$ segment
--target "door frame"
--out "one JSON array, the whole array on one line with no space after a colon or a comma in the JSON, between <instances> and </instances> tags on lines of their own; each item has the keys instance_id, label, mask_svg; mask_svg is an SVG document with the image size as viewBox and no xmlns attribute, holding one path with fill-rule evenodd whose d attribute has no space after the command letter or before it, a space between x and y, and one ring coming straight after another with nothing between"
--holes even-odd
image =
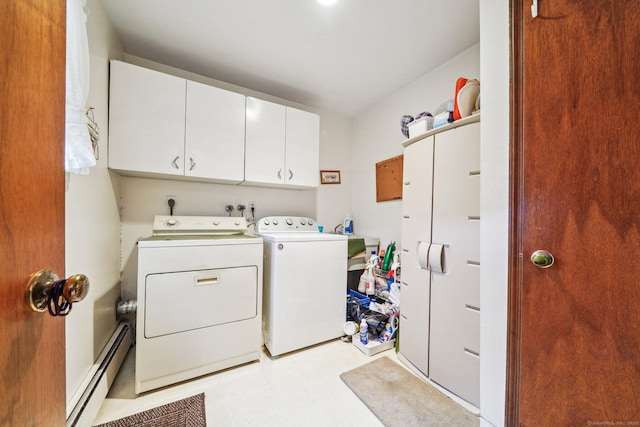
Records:
<instances>
[{"instance_id":1,"label":"door frame","mask_svg":"<svg viewBox=\"0 0 640 427\"><path fill-rule=\"evenodd\" d=\"M524 11L524 1L510 0L510 106L510 111L509 186L508 294L507 321L506 389L505 400L505 426L518 426L519 414L519 397L521 325L521 306L523 275L522 238L521 216L522 196L520 185L523 179L522 163L523 141L523 104L524 82L523 75L524 69L522 65L524 36L522 19Z\"/></svg>"}]
</instances>

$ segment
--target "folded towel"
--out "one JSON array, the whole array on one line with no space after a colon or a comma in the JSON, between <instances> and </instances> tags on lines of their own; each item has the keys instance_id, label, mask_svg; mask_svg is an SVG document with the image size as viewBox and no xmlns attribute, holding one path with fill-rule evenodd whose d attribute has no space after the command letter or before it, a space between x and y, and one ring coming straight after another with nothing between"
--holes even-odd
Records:
<instances>
[{"instance_id":1,"label":"folded towel","mask_svg":"<svg viewBox=\"0 0 640 427\"><path fill-rule=\"evenodd\" d=\"M348 258L351 258L361 253L366 251L365 239L361 238L348 238Z\"/></svg>"}]
</instances>

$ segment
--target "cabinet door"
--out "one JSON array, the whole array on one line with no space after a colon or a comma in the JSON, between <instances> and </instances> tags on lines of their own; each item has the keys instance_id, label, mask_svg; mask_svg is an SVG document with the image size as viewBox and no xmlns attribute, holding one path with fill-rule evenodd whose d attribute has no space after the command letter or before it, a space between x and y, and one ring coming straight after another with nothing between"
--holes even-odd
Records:
<instances>
[{"instance_id":1,"label":"cabinet door","mask_svg":"<svg viewBox=\"0 0 640 427\"><path fill-rule=\"evenodd\" d=\"M426 215L431 218L433 162L433 146L434 136L431 136L407 146L404 150L403 181L403 191L402 208L403 216L410 217L417 215Z\"/></svg>"},{"instance_id":2,"label":"cabinet door","mask_svg":"<svg viewBox=\"0 0 640 427\"><path fill-rule=\"evenodd\" d=\"M400 353L418 369L428 376L429 329L430 285L430 273L426 267L426 252L429 246L430 217L423 217L404 218L402 224L402 260L400 322L401 337L400 342Z\"/></svg>"},{"instance_id":3,"label":"cabinet door","mask_svg":"<svg viewBox=\"0 0 640 427\"><path fill-rule=\"evenodd\" d=\"M233 183L240 183L244 178L244 144L245 122L245 96L240 94L187 80L186 105L185 154L185 175L223 181Z\"/></svg>"},{"instance_id":4,"label":"cabinet door","mask_svg":"<svg viewBox=\"0 0 640 427\"><path fill-rule=\"evenodd\" d=\"M433 171L433 137L428 137L409 146L404 149L403 188L402 253L400 326L402 337L400 344L400 353L418 369L426 375L428 374L430 283L430 273L427 269L427 254L431 238L432 181Z\"/></svg>"},{"instance_id":5,"label":"cabinet door","mask_svg":"<svg viewBox=\"0 0 640 427\"><path fill-rule=\"evenodd\" d=\"M113 169L179 175L184 175L185 94L187 80L118 61L111 61L110 80L109 135L109 167Z\"/></svg>"},{"instance_id":6,"label":"cabinet door","mask_svg":"<svg viewBox=\"0 0 640 427\"><path fill-rule=\"evenodd\" d=\"M479 243L480 239L480 123L475 123L435 135L433 193L433 211L432 252L435 244L444 244L444 274L432 270L431 291L431 318L429 375L431 379L474 405L479 406L479 361L480 303L479 299L480 257Z\"/></svg>"},{"instance_id":7,"label":"cabinet door","mask_svg":"<svg viewBox=\"0 0 640 427\"><path fill-rule=\"evenodd\" d=\"M249 97L246 100L245 182L260 184L284 184L285 174L285 106Z\"/></svg>"},{"instance_id":8,"label":"cabinet door","mask_svg":"<svg viewBox=\"0 0 640 427\"><path fill-rule=\"evenodd\" d=\"M317 187L319 184L319 116L315 114L292 108L286 106L286 129L285 142L286 146L285 159L286 172L284 177L286 184L294 186Z\"/></svg>"}]
</instances>

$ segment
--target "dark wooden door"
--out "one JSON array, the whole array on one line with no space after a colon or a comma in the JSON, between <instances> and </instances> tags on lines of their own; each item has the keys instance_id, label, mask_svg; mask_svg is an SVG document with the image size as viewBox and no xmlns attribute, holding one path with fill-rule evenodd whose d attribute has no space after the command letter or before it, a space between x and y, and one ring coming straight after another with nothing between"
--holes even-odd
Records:
<instances>
[{"instance_id":1,"label":"dark wooden door","mask_svg":"<svg viewBox=\"0 0 640 427\"><path fill-rule=\"evenodd\" d=\"M27 280L32 272L43 269L50 269L64 275L64 172L63 168L65 99L65 15L66 5L64 0L21 0L1 2L0 10L0 82L2 90L0 96L0 286L3 301L0 317L0 426L63 426L65 422L65 349L64 318L52 318L49 314L32 312L26 301Z\"/></svg>"},{"instance_id":2,"label":"dark wooden door","mask_svg":"<svg viewBox=\"0 0 640 427\"><path fill-rule=\"evenodd\" d=\"M530 426L640 425L640 0L539 0L539 17L531 18L530 0L513 2L514 54L514 188L513 262L510 295L510 317L508 425ZM535 267L528 258L539 248L554 254L556 264L546 269Z\"/></svg>"}]
</instances>

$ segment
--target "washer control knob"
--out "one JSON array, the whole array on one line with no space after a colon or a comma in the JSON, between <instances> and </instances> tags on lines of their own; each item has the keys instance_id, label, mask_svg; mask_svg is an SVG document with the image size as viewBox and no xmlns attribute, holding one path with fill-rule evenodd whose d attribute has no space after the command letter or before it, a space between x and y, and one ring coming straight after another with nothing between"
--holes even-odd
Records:
<instances>
[{"instance_id":1,"label":"washer control knob","mask_svg":"<svg viewBox=\"0 0 640 427\"><path fill-rule=\"evenodd\" d=\"M313 221L312 220L308 220L308 225L311 226L313 225Z\"/></svg>"},{"instance_id":2,"label":"washer control knob","mask_svg":"<svg viewBox=\"0 0 640 427\"><path fill-rule=\"evenodd\" d=\"M270 223L271 222L267 219L266 219L263 221L264 225L269 225Z\"/></svg>"},{"instance_id":3,"label":"washer control knob","mask_svg":"<svg viewBox=\"0 0 640 427\"><path fill-rule=\"evenodd\" d=\"M300 223L302 224L300 225L304 225L302 226L306 225L306 221L303 219L301 219Z\"/></svg>"},{"instance_id":4,"label":"washer control knob","mask_svg":"<svg viewBox=\"0 0 640 427\"><path fill-rule=\"evenodd\" d=\"M277 226L279 222L278 221L277 219L273 219L273 225L276 225Z\"/></svg>"},{"instance_id":5,"label":"washer control knob","mask_svg":"<svg viewBox=\"0 0 640 427\"><path fill-rule=\"evenodd\" d=\"M286 220L286 224L290 226L293 225L293 220L291 218L287 218Z\"/></svg>"},{"instance_id":6,"label":"washer control knob","mask_svg":"<svg viewBox=\"0 0 640 427\"><path fill-rule=\"evenodd\" d=\"M214 226L216 226L220 225L220 221L218 220L214 220L213 223Z\"/></svg>"},{"instance_id":7,"label":"washer control knob","mask_svg":"<svg viewBox=\"0 0 640 427\"><path fill-rule=\"evenodd\" d=\"M235 221L234 224L236 226L240 226L240 221Z\"/></svg>"},{"instance_id":8,"label":"washer control knob","mask_svg":"<svg viewBox=\"0 0 640 427\"><path fill-rule=\"evenodd\" d=\"M165 225L170 227L175 226L179 223L178 222L176 219L168 219L165 221Z\"/></svg>"}]
</instances>

